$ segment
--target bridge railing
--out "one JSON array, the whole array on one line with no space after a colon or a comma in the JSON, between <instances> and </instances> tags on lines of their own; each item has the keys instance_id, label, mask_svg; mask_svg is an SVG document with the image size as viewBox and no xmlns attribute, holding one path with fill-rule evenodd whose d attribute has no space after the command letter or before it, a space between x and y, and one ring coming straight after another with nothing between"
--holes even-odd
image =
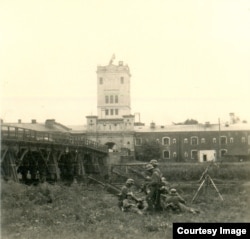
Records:
<instances>
[{"instance_id":1,"label":"bridge railing","mask_svg":"<svg viewBox=\"0 0 250 239\"><path fill-rule=\"evenodd\" d=\"M6 139L14 141L36 142L42 143L61 144L71 146L87 147L88 148L100 150L105 152L109 152L107 146L99 144L100 143L84 138L85 137L80 137L74 136L69 133L57 132L47 132L39 131L13 126L11 126L1 125L1 138L2 140Z\"/></svg>"}]
</instances>

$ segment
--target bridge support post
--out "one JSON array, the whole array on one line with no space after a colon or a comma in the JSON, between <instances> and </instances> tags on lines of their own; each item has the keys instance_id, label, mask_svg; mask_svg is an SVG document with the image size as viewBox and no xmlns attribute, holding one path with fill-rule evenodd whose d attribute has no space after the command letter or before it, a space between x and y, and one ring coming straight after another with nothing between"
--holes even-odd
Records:
<instances>
[{"instance_id":1,"label":"bridge support post","mask_svg":"<svg viewBox=\"0 0 250 239\"><path fill-rule=\"evenodd\" d=\"M8 180L11 179L16 182L20 182L19 181L17 173L17 165L16 167L17 158L14 149L10 147L7 147L2 153L1 160L1 174L3 175L4 179Z\"/></svg>"}]
</instances>

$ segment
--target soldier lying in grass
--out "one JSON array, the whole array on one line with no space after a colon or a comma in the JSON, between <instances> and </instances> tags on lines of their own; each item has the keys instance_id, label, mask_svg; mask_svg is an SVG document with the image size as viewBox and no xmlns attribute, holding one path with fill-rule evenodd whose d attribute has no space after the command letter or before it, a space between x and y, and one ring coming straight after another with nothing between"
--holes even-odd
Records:
<instances>
[{"instance_id":1,"label":"soldier lying in grass","mask_svg":"<svg viewBox=\"0 0 250 239\"><path fill-rule=\"evenodd\" d=\"M122 188L120 194L118 194L118 206L121 210L126 211L130 211L137 212L138 214L142 214L140 210L146 211L148 207L147 203L145 199L141 198L140 199L135 196L132 191L132 187L134 184L134 180L132 179L127 179L125 184Z\"/></svg>"},{"instance_id":2,"label":"soldier lying in grass","mask_svg":"<svg viewBox=\"0 0 250 239\"><path fill-rule=\"evenodd\" d=\"M199 213L199 211L190 207L189 207L185 205L186 203L184 199L177 193L176 189L172 188L170 191L170 194L166 195L161 195L162 202L161 202L164 209L167 210L169 209L175 212L189 212L194 214Z\"/></svg>"},{"instance_id":3,"label":"soldier lying in grass","mask_svg":"<svg viewBox=\"0 0 250 239\"><path fill-rule=\"evenodd\" d=\"M132 212L140 214L138 215L143 215L145 210L146 205L143 203L143 199L136 199L133 194L134 193L130 192L128 194L127 192L127 197L123 200L122 211L127 212Z\"/></svg>"}]
</instances>

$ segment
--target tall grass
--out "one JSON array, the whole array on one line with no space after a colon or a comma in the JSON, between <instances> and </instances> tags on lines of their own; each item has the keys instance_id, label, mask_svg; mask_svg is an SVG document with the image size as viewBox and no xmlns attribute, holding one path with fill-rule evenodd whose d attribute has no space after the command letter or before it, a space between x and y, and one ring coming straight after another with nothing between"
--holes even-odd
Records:
<instances>
[{"instance_id":1,"label":"tall grass","mask_svg":"<svg viewBox=\"0 0 250 239\"><path fill-rule=\"evenodd\" d=\"M182 163L184 164L177 163L161 164L160 167L161 171L168 181L192 181L199 180L206 168L208 167L208 172L211 177L215 179L224 180L250 180L250 162L243 162L241 163L219 163L215 164L203 163Z\"/></svg>"}]
</instances>

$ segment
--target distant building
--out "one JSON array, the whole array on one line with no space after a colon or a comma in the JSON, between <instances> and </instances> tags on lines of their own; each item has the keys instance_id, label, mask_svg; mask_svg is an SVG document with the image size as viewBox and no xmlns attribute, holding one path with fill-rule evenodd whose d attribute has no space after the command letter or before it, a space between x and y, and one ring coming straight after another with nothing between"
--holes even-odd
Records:
<instances>
[{"instance_id":1,"label":"distant building","mask_svg":"<svg viewBox=\"0 0 250 239\"><path fill-rule=\"evenodd\" d=\"M146 142L159 142L161 153L160 160L166 162L202 162L223 159L235 161L240 160L250 160L250 124L236 124L230 125L228 124L224 125L204 123L206 124L186 125L175 125L159 126L153 125L149 126L139 126L135 127L135 150L137 158L143 160L143 144Z\"/></svg>"},{"instance_id":2,"label":"distant building","mask_svg":"<svg viewBox=\"0 0 250 239\"><path fill-rule=\"evenodd\" d=\"M97 66L97 108L98 116L86 116L87 120L86 136L91 140L95 140L100 143L107 145L111 152L123 152L126 154L133 154L134 148L134 115L131 115L130 78L131 76L128 65L124 65L120 60L118 65L114 65L112 59L107 66Z\"/></svg>"}]
</instances>

